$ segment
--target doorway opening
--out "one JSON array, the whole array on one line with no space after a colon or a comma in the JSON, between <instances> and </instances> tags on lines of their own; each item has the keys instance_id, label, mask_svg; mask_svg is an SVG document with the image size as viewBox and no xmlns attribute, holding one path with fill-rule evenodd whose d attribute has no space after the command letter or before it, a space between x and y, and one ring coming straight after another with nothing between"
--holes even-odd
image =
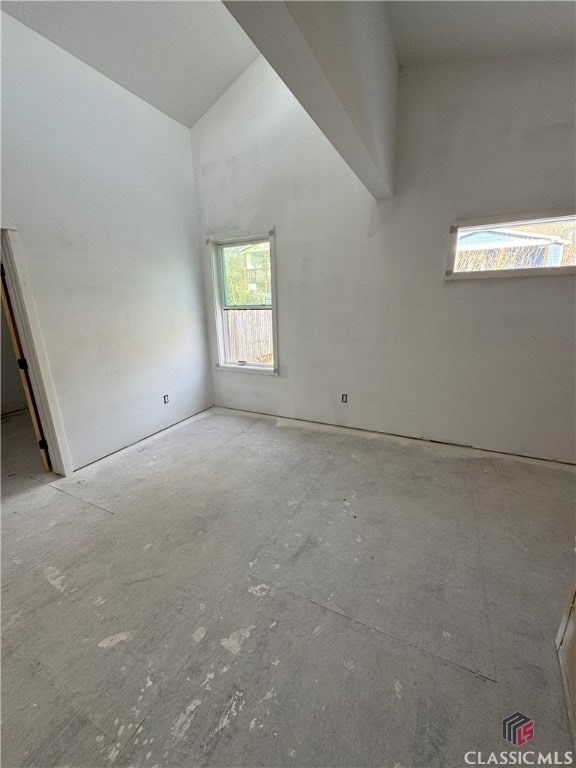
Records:
<instances>
[{"instance_id":1,"label":"doorway opening","mask_svg":"<svg viewBox=\"0 0 576 768\"><path fill-rule=\"evenodd\" d=\"M42 471L65 475L70 473L71 465L59 411L31 289L16 230L1 228L1 305L2 337L1 341L2 363L2 474L34 474Z\"/></svg>"},{"instance_id":2,"label":"doorway opening","mask_svg":"<svg viewBox=\"0 0 576 768\"><path fill-rule=\"evenodd\" d=\"M14 451L18 456L12 455L7 457L11 465L17 457L22 468L22 460L26 462L30 421L44 471L51 471L52 467L49 452L29 374L28 363L23 349L6 283L5 269L2 262L1 269L2 337L2 400L1 405L3 432L6 428L10 436ZM11 423L11 429L4 427L7 423ZM34 464L30 464L30 469L34 468Z\"/></svg>"}]
</instances>

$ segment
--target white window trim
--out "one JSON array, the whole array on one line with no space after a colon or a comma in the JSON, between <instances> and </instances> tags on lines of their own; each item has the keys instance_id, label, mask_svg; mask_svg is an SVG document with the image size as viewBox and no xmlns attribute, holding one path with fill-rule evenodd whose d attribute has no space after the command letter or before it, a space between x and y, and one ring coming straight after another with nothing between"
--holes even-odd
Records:
<instances>
[{"instance_id":1,"label":"white window trim","mask_svg":"<svg viewBox=\"0 0 576 768\"><path fill-rule=\"evenodd\" d=\"M571 266L496 270L489 270L469 272L453 272L456 256L458 236L458 229L470 227L489 228L498 224L514 225L536 220L541 220L568 217L572 217L576 215L573 210L564 209L546 213L539 212L519 215L495 216L478 219L460 220L453 222L450 226L448 261L445 276L446 281L457 281L475 279L496 279L506 277L539 277L576 275L576 266Z\"/></svg>"},{"instance_id":2,"label":"white window trim","mask_svg":"<svg viewBox=\"0 0 576 768\"><path fill-rule=\"evenodd\" d=\"M210 249L212 268L212 288L215 312L217 351L217 359L216 370L221 371L249 373L253 374L279 376L277 318L276 268L275 251L275 230L271 229L267 232L229 234L222 236L210 236L206 241ZM272 313L272 332L274 363L274 368L263 366L237 364L225 362L228 358L227 349L227 334L224 327L224 283L220 250L222 246L244 242L257 242L268 241L270 246L271 284L272 304L270 308Z\"/></svg>"}]
</instances>

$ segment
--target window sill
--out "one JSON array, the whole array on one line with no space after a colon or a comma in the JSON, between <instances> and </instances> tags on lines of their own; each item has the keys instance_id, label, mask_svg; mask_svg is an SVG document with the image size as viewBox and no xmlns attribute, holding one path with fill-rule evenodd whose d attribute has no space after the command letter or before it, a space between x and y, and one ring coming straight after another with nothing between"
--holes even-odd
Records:
<instances>
[{"instance_id":1,"label":"window sill","mask_svg":"<svg viewBox=\"0 0 576 768\"><path fill-rule=\"evenodd\" d=\"M215 368L219 371L238 372L257 374L260 375L278 376L278 370L269 368L245 365L221 364L217 364Z\"/></svg>"},{"instance_id":2,"label":"window sill","mask_svg":"<svg viewBox=\"0 0 576 768\"><path fill-rule=\"evenodd\" d=\"M470 272L446 273L445 279L451 281L475 279L479 279L511 277L536 277L555 276L576 275L576 266L565 266L563 267L535 268L506 270L490 270Z\"/></svg>"}]
</instances>

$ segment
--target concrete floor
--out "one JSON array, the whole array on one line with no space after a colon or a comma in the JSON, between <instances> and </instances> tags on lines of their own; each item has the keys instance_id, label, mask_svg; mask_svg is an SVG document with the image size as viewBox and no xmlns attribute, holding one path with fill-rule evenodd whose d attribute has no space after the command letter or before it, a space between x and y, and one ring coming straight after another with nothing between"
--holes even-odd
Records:
<instances>
[{"instance_id":1,"label":"concrete floor","mask_svg":"<svg viewBox=\"0 0 576 768\"><path fill-rule=\"evenodd\" d=\"M11 419L3 431L3 767L18 766L273 766L423 768L462 766L467 750L502 751L501 719L519 710L535 720L534 750L563 750L572 748L554 641L572 584L574 477L565 466L219 409L214 409L58 481L42 474L25 417Z\"/></svg>"}]
</instances>

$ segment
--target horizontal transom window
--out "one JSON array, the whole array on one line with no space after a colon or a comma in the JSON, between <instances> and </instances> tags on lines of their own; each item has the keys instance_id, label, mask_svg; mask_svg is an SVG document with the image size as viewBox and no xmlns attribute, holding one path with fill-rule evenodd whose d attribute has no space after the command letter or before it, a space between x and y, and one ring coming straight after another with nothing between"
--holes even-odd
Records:
<instances>
[{"instance_id":1,"label":"horizontal transom window","mask_svg":"<svg viewBox=\"0 0 576 768\"><path fill-rule=\"evenodd\" d=\"M576 216L562 216L548 218L534 219L469 226L455 226L451 228L451 248L447 276L464 276L533 274L544 271L551 273L565 271L573 272L576 265Z\"/></svg>"}]
</instances>

